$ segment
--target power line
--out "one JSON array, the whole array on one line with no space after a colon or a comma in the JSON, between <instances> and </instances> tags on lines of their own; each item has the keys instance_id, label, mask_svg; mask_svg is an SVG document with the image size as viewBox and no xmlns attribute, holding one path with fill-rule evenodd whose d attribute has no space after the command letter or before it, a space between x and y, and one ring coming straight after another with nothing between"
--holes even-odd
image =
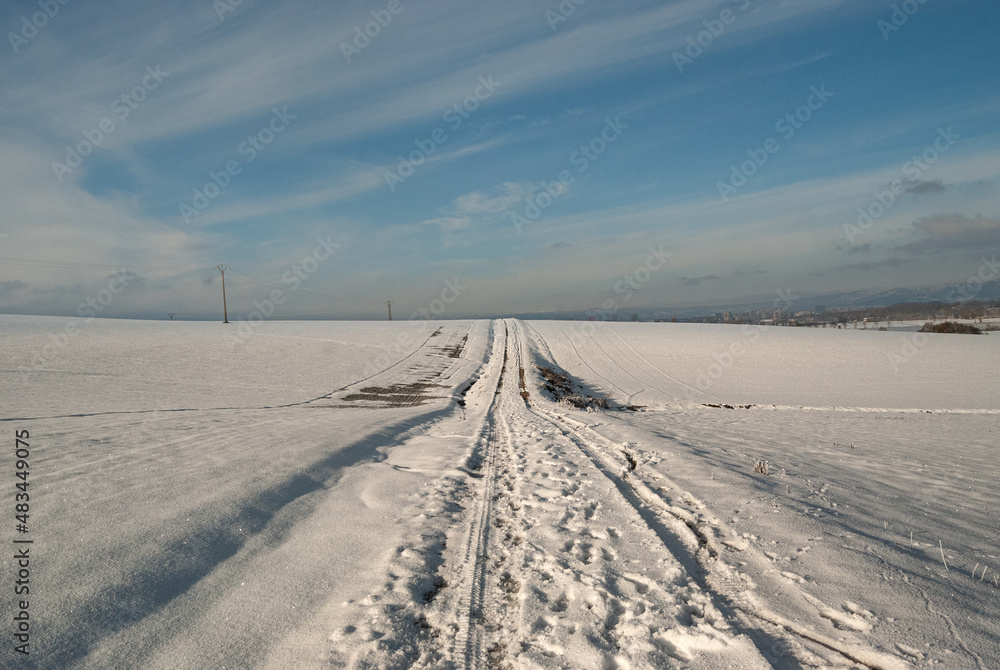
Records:
<instances>
[{"instance_id":1,"label":"power line","mask_svg":"<svg viewBox=\"0 0 1000 670\"><path fill-rule=\"evenodd\" d=\"M280 318L282 320L294 320L301 317L314 317L318 316L322 317L326 317L326 321L331 319L331 310L322 310L321 311L295 312L283 313ZM360 312L355 314L356 315L364 314Z\"/></svg>"},{"instance_id":2,"label":"power line","mask_svg":"<svg viewBox=\"0 0 1000 670\"><path fill-rule=\"evenodd\" d=\"M19 258L0 256L0 265L46 268L58 268L84 270L117 271L133 270L138 271L170 271L209 270L209 266L142 266L123 264L118 265L37 259ZM279 288L288 291L329 300L371 305L371 300L356 299L329 295L292 287L227 268L230 273L270 286Z\"/></svg>"},{"instance_id":3,"label":"power line","mask_svg":"<svg viewBox=\"0 0 1000 670\"><path fill-rule=\"evenodd\" d=\"M48 267L89 270L125 270L162 271L208 269L207 266L138 266L126 264L119 264L115 265L64 261L57 261L38 259L16 258L0 256L0 264L33 267Z\"/></svg>"},{"instance_id":4,"label":"power line","mask_svg":"<svg viewBox=\"0 0 1000 670\"><path fill-rule=\"evenodd\" d=\"M351 302L369 304L373 301L368 300L356 299L328 295L293 287L246 274L235 270L230 270L230 273L243 277L271 286L279 288L283 290L326 299L330 300Z\"/></svg>"}]
</instances>

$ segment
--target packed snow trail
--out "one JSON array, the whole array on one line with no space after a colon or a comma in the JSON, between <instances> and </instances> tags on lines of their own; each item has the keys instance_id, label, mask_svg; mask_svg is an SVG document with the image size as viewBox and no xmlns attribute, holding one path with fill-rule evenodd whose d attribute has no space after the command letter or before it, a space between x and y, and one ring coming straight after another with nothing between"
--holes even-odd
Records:
<instances>
[{"instance_id":1,"label":"packed snow trail","mask_svg":"<svg viewBox=\"0 0 1000 670\"><path fill-rule=\"evenodd\" d=\"M435 485L435 494L460 508L450 513L450 525L437 557L424 564L434 575L432 593L421 602L394 601L396 605L371 605L364 615L368 648L340 660L348 667L426 667L491 668L526 667L660 668L665 667L726 668L817 667L848 663L891 670L908 666L897 657L879 653L844 635L835 640L794 621L797 611L782 617L758 601L744 577L718 558L732 540L713 529L703 505L685 493L671 490L681 503L653 490L639 479L634 459L571 417L572 411L545 398L520 321L496 322L493 354L486 370L468 395L476 432L467 458L468 476L449 477ZM417 535L427 537L447 519L426 515ZM343 628L356 636L359 626L351 623ZM386 595L372 594L376 604ZM422 635L406 633L416 626ZM417 544L400 549L415 552Z\"/></svg>"},{"instance_id":2,"label":"packed snow trail","mask_svg":"<svg viewBox=\"0 0 1000 670\"><path fill-rule=\"evenodd\" d=\"M698 586L690 569L661 538L634 496L622 486L616 471L628 466L603 462L565 426L561 416L544 414L538 407L549 402L541 397L532 359L527 349L521 322L510 323L509 366L519 370L519 384L503 394L503 409L515 433L516 473L523 512L524 556L517 576L522 583L520 627L502 640L517 665L570 665L576 667L662 667L695 661L702 667L770 667L748 636L732 628L709 594Z\"/></svg>"}]
</instances>

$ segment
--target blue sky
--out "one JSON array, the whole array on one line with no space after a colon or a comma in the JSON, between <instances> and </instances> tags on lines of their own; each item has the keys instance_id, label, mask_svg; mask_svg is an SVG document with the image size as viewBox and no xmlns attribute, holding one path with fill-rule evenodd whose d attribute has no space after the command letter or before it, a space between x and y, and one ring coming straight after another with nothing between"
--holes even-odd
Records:
<instances>
[{"instance_id":1,"label":"blue sky","mask_svg":"<svg viewBox=\"0 0 1000 670\"><path fill-rule=\"evenodd\" d=\"M0 151L0 311L71 315L113 283L113 299L100 306L100 316L214 317L221 303L218 264L226 262L230 318L243 318L278 290L274 316L378 317L390 298L398 319L447 300L441 318L590 308L705 305L773 298L780 289L799 296L966 281L1000 248L1000 4L980 1L873 2L766 0L455 2L449 0L344 2L202 0L166 2L0 2ZM649 265L652 248L668 259Z\"/></svg>"}]
</instances>

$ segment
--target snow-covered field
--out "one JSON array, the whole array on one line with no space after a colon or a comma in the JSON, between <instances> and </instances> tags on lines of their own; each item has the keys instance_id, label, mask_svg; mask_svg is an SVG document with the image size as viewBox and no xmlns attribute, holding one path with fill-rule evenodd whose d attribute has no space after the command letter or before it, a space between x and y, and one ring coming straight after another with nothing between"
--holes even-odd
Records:
<instances>
[{"instance_id":1,"label":"snow-covered field","mask_svg":"<svg viewBox=\"0 0 1000 670\"><path fill-rule=\"evenodd\" d=\"M14 532L14 449L4 461L8 523L4 542L31 537L31 656L20 657L9 642L0 654L2 667L142 668L659 668L938 667L987 669L1000 666L1000 525L997 514L1000 336L919 335L903 331L770 328L707 325L493 321L410 323L266 322L237 344L224 324L0 317L0 378L6 431L30 431L30 517L26 536ZM4 617L12 635L16 565L6 551Z\"/></svg>"}]
</instances>

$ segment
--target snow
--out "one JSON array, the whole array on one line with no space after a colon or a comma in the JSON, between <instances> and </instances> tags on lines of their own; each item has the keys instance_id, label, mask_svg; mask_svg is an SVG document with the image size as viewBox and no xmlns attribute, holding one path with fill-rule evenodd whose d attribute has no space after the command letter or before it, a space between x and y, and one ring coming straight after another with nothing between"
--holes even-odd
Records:
<instances>
[{"instance_id":1,"label":"snow","mask_svg":"<svg viewBox=\"0 0 1000 670\"><path fill-rule=\"evenodd\" d=\"M760 328L719 325L485 321L412 323L268 322L236 344L224 324L0 317L0 375L6 429L31 430L32 655L24 660L5 648L4 667L295 668L543 668L996 667L1000 662L997 515L1000 336L929 335L915 342L913 331ZM609 409L584 411L550 396L538 365L560 374L582 394L608 399ZM767 462L770 475L753 472L757 461Z\"/></svg>"},{"instance_id":2,"label":"snow","mask_svg":"<svg viewBox=\"0 0 1000 670\"><path fill-rule=\"evenodd\" d=\"M769 327L717 376L704 394L688 392L722 352L749 331L743 327L670 324L575 324L552 322L527 324L549 360L620 403L650 403L649 411L603 414L589 422L591 429L639 456L648 478L707 502L716 534L741 539L764 563L751 561L744 552L723 552L759 586L779 575L775 611L792 611L789 586L795 585L839 634L861 633L881 651L920 648L920 662L974 668L996 666L1000 647L996 625L1000 589L971 577L975 565L996 567L1000 559L995 492L1000 470L996 453L1000 400L1000 339L994 336L932 336L894 373L888 360L899 342L898 333ZM752 469L758 460L768 461L772 476L756 475ZM940 541L951 569L946 571L939 554Z\"/></svg>"},{"instance_id":3,"label":"snow","mask_svg":"<svg viewBox=\"0 0 1000 670\"><path fill-rule=\"evenodd\" d=\"M962 336L853 330L795 328L745 325L558 322L540 322L534 330L568 372L606 393L639 405L663 406L683 401L804 407L864 409L981 410L998 411L1000 380L991 364L1000 358L1000 338L996 335Z\"/></svg>"}]
</instances>

